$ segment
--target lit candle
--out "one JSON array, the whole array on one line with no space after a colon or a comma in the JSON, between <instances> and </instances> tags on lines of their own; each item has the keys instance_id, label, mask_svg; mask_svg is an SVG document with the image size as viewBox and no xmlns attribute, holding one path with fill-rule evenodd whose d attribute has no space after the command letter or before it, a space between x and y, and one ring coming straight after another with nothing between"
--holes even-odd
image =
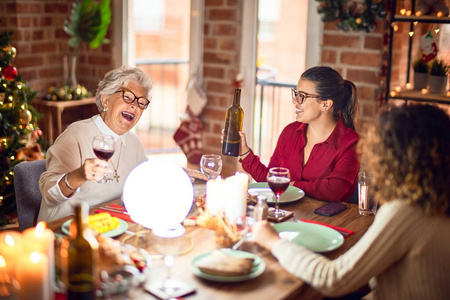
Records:
<instances>
[{"instance_id":1,"label":"lit candle","mask_svg":"<svg viewBox=\"0 0 450 300\"><path fill-rule=\"evenodd\" d=\"M397 86L396 85L395 90L397 93L401 92L401 87L399 86Z\"/></svg>"},{"instance_id":2,"label":"lit candle","mask_svg":"<svg viewBox=\"0 0 450 300\"><path fill-rule=\"evenodd\" d=\"M401 15L405 15L406 13L406 9L405 8L401 8L403 9L399 9L401 10L399 11Z\"/></svg>"},{"instance_id":3,"label":"lit candle","mask_svg":"<svg viewBox=\"0 0 450 300\"><path fill-rule=\"evenodd\" d=\"M428 93L428 89L425 88L421 90L421 93L424 95Z\"/></svg>"},{"instance_id":4,"label":"lit candle","mask_svg":"<svg viewBox=\"0 0 450 300\"><path fill-rule=\"evenodd\" d=\"M447 97L450 97L450 91L447 91L446 94Z\"/></svg>"},{"instance_id":5,"label":"lit candle","mask_svg":"<svg viewBox=\"0 0 450 300\"><path fill-rule=\"evenodd\" d=\"M412 84L408 82L409 83L405 83L407 84L405 85L407 90L411 90L412 88Z\"/></svg>"},{"instance_id":6,"label":"lit candle","mask_svg":"<svg viewBox=\"0 0 450 300\"><path fill-rule=\"evenodd\" d=\"M390 91L390 96L392 97L394 97L398 94L394 91Z\"/></svg>"},{"instance_id":7,"label":"lit candle","mask_svg":"<svg viewBox=\"0 0 450 300\"><path fill-rule=\"evenodd\" d=\"M244 174L241 175L245 175L245 184L244 181L244 177L240 175L236 176L236 175L226 178L225 183L225 213L228 219L232 224L237 217L245 216L246 212L246 197L248 188L248 177ZM244 186L247 186L247 189L244 196Z\"/></svg>"},{"instance_id":8,"label":"lit candle","mask_svg":"<svg viewBox=\"0 0 450 300\"><path fill-rule=\"evenodd\" d=\"M249 177L248 175L244 173L236 172L235 177L237 181L237 188L240 193L239 197L237 201L242 205L244 213L242 216L245 216L247 200L248 190L249 181Z\"/></svg>"},{"instance_id":9,"label":"lit candle","mask_svg":"<svg viewBox=\"0 0 450 300\"><path fill-rule=\"evenodd\" d=\"M49 264L47 256L40 252L31 252L30 254L26 255L22 258L21 266L18 270L18 276L20 288L20 300L50 299L54 297L51 295L49 279Z\"/></svg>"},{"instance_id":10,"label":"lit candle","mask_svg":"<svg viewBox=\"0 0 450 300\"><path fill-rule=\"evenodd\" d=\"M24 243L24 250L27 255L32 252L41 252L48 258L49 277L48 283L53 285L55 282L55 266L54 243L54 234L51 229L46 228L46 223L41 221L37 225L36 227L26 229L23 233ZM52 285L50 289L53 290Z\"/></svg>"},{"instance_id":11,"label":"lit candle","mask_svg":"<svg viewBox=\"0 0 450 300\"><path fill-rule=\"evenodd\" d=\"M5 267L4 269L7 275L13 278L17 277L16 276L15 267L17 264L17 262L22 253L22 236L19 232L11 231L7 231L0 233L0 254L3 258L5 262Z\"/></svg>"},{"instance_id":12,"label":"lit candle","mask_svg":"<svg viewBox=\"0 0 450 300\"><path fill-rule=\"evenodd\" d=\"M223 210L223 198L224 194L225 182L220 175L215 179L211 179L207 181L206 186L206 205L208 210L212 215L216 215L220 210Z\"/></svg>"},{"instance_id":13,"label":"lit candle","mask_svg":"<svg viewBox=\"0 0 450 300\"><path fill-rule=\"evenodd\" d=\"M0 255L0 299L15 299L17 298L16 293L16 286L13 282L15 281L7 274L6 269L6 262L3 256Z\"/></svg>"}]
</instances>

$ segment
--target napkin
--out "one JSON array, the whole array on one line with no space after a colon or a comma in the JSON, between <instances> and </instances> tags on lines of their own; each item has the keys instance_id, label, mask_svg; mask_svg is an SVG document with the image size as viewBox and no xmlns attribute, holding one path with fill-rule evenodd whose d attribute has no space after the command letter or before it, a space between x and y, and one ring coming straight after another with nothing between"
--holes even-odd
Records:
<instances>
[{"instance_id":1,"label":"napkin","mask_svg":"<svg viewBox=\"0 0 450 300\"><path fill-rule=\"evenodd\" d=\"M124 206L116 205L117 204L113 204L108 206L103 209L101 207L94 212L99 213L105 212L108 213L113 217L116 217L128 222L133 222L133 221L129 215L125 213L127 212Z\"/></svg>"},{"instance_id":2,"label":"napkin","mask_svg":"<svg viewBox=\"0 0 450 300\"><path fill-rule=\"evenodd\" d=\"M351 230L344 228L321 222L313 220L301 219L299 219L299 221L304 222L317 224L321 225L334 229L339 232L346 238L354 234L355 232Z\"/></svg>"}]
</instances>

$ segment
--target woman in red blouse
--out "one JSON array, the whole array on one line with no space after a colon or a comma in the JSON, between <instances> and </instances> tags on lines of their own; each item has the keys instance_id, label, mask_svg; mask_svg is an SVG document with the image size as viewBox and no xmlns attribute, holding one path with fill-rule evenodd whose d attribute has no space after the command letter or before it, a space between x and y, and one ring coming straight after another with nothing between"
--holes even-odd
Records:
<instances>
[{"instance_id":1,"label":"woman in red blouse","mask_svg":"<svg viewBox=\"0 0 450 300\"><path fill-rule=\"evenodd\" d=\"M310 196L319 200L334 201L347 201L357 186L357 175L360 163L355 149L360 136L355 131L354 120L357 108L357 93L355 85L350 81L344 80L338 72L329 67L318 66L306 70L301 76L296 88L292 90L292 101L295 106L296 121L286 126L279 137L276 148L271 158L268 167L261 163L259 157L254 154L247 144L245 134L241 132L240 159L244 170L259 182L267 181L266 177L269 167L285 167L289 169L291 174L291 184L301 189Z\"/></svg>"}]
</instances>

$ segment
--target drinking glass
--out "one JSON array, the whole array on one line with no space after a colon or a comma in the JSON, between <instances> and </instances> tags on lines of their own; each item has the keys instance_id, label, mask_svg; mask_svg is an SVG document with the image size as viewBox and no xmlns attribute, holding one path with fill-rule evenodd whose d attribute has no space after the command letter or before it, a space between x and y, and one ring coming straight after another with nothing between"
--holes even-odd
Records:
<instances>
[{"instance_id":1,"label":"drinking glass","mask_svg":"<svg viewBox=\"0 0 450 300\"><path fill-rule=\"evenodd\" d=\"M268 185L272 191L275 195L276 199L275 204L275 209L269 213L274 217L277 218L284 216L284 214L279 208L279 201L280 197L288 187L290 182L290 174L289 169L281 167L274 167L269 169L267 176Z\"/></svg>"},{"instance_id":2,"label":"drinking glass","mask_svg":"<svg viewBox=\"0 0 450 300\"><path fill-rule=\"evenodd\" d=\"M183 282L172 277L171 271L175 261L175 256L183 253L183 236L174 236L172 237L169 235L158 236L159 232L155 235L157 239L155 244L155 248L162 256L163 262L166 268L166 275L164 279L152 282L150 289L151 291L155 291L157 295L158 294L162 293L162 295L168 298L173 297L177 297L186 287L186 283Z\"/></svg>"},{"instance_id":3,"label":"drinking glass","mask_svg":"<svg viewBox=\"0 0 450 300\"><path fill-rule=\"evenodd\" d=\"M115 142L114 138L110 135L98 135L93 138L92 146L96 157L102 160L107 161L113 156L115 149ZM103 183L110 183L114 180L106 174L96 182Z\"/></svg>"},{"instance_id":4,"label":"drinking glass","mask_svg":"<svg viewBox=\"0 0 450 300\"><path fill-rule=\"evenodd\" d=\"M209 178L207 179L215 179L220 173L222 169L222 160L220 155L212 154L206 154L201 157L200 166L201 172Z\"/></svg>"}]
</instances>

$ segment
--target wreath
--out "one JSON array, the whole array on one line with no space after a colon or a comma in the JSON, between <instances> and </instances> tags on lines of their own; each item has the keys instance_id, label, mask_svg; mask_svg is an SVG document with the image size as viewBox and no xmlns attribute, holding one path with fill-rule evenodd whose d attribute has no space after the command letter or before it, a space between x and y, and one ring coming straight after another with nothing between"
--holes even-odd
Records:
<instances>
[{"instance_id":1,"label":"wreath","mask_svg":"<svg viewBox=\"0 0 450 300\"><path fill-rule=\"evenodd\" d=\"M322 15L322 22L331 22L336 20L340 20L337 26L340 30L347 31L351 30L358 31L364 31L369 32L375 29L376 25L376 18L386 19L386 0L364 0L364 4L362 3L354 2L349 5L347 0L315 0L319 3L317 9L318 13Z\"/></svg>"}]
</instances>

